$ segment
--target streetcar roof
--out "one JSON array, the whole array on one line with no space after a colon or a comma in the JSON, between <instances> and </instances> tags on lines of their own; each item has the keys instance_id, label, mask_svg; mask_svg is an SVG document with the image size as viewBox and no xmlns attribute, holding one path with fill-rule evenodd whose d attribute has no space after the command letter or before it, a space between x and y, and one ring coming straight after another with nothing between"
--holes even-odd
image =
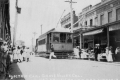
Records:
<instances>
[{"instance_id":1,"label":"streetcar roof","mask_svg":"<svg viewBox=\"0 0 120 80\"><path fill-rule=\"evenodd\" d=\"M43 34L39 36L39 38L43 38L48 34L52 32L65 33L71 33L69 29L61 28L52 28L52 29Z\"/></svg>"}]
</instances>

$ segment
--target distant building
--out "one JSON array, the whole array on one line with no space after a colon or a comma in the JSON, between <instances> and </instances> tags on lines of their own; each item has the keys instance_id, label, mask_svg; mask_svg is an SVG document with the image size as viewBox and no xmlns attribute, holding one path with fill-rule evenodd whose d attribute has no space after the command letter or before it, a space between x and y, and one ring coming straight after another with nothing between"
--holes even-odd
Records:
<instances>
[{"instance_id":1,"label":"distant building","mask_svg":"<svg viewBox=\"0 0 120 80\"><path fill-rule=\"evenodd\" d=\"M65 28L69 28L70 30L71 24L71 16L69 12L68 14L64 16L61 20L61 26ZM74 10L73 12L73 22L74 24L77 20L78 22L78 15L77 17ZM78 27L78 24L77 24L73 26L73 28Z\"/></svg>"}]
</instances>

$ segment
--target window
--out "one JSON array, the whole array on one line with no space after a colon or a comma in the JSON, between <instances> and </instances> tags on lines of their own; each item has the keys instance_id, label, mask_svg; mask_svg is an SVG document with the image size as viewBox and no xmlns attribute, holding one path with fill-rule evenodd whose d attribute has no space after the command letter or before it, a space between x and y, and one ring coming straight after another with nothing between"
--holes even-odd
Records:
<instances>
[{"instance_id":1,"label":"window","mask_svg":"<svg viewBox=\"0 0 120 80\"><path fill-rule=\"evenodd\" d=\"M59 33L54 33L53 36L53 42L59 42Z\"/></svg>"},{"instance_id":2,"label":"window","mask_svg":"<svg viewBox=\"0 0 120 80\"><path fill-rule=\"evenodd\" d=\"M120 8L116 10L116 16L117 20L120 20Z\"/></svg>"},{"instance_id":3,"label":"window","mask_svg":"<svg viewBox=\"0 0 120 80\"><path fill-rule=\"evenodd\" d=\"M39 45L45 44L45 39L39 41Z\"/></svg>"},{"instance_id":4,"label":"window","mask_svg":"<svg viewBox=\"0 0 120 80\"><path fill-rule=\"evenodd\" d=\"M90 19L90 26L93 26L93 21L94 20Z\"/></svg>"},{"instance_id":5,"label":"window","mask_svg":"<svg viewBox=\"0 0 120 80\"><path fill-rule=\"evenodd\" d=\"M72 35L71 34L67 34L67 43L72 43Z\"/></svg>"},{"instance_id":6,"label":"window","mask_svg":"<svg viewBox=\"0 0 120 80\"><path fill-rule=\"evenodd\" d=\"M112 22L112 11L110 12L108 12L108 23Z\"/></svg>"},{"instance_id":7,"label":"window","mask_svg":"<svg viewBox=\"0 0 120 80\"><path fill-rule=\"evenodd\" d=\"M85 26L87 26L87 21L85 21Z\"/></svg>"},{"instance_id":8,"label":"window","mask_svg":"<svg viewBox=\"0 0 120 80\"><path fill-rule=\"evenodd\" d=\"M104 14L100 16L101 25L105 24L104 23Z\"/></svg>"},{"instance_id":9,"label":"window","mask_svg":"<svg viewBox=\"0 0 120 80\"><path fill-rule=\"evenodd\" d=\"M98 17L96 17L95 20L95 25L98 25Z\"/></svg>"},{"instance_id":10,"label":"window","mask_svg":"<svg viewBox=\"0 0 120 80\"><path fill-rule=\"evenodd\" d=\"M60 42L65 43L66 41L66 33L60 33Z\"/></svg>"}]
</instances>

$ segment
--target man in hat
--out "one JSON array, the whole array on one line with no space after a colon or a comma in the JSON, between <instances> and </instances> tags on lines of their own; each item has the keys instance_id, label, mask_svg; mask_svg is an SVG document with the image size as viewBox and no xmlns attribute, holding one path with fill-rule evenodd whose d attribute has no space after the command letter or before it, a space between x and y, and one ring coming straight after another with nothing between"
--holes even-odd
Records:
<instances>
[{"instance_id":1,"label":"man in hat","mask_svg":"<svg viewBox=\"0 0 120 80\"><path fill-rule=\"evenodd\" d=\"M98 54L100 54L101 53L100 44L96 44L95 47L94 51L95 55L95 61L98 61Z\"/></svg>"}]
</instances>

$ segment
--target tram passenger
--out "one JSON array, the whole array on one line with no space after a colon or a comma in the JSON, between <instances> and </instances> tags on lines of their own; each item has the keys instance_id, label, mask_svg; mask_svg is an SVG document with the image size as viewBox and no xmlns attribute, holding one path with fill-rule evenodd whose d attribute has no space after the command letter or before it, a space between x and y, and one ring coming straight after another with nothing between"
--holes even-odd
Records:
<instances>
[{"instance_id":1,"label":"tram passenger","mask_svg":"<svg viewBox=\"0 0 120 80\"><path fill-rule=\"evenodd\" d=\"M51 52L49 58L50 61L52 57L53 57L57 58L56 57L54 54L54 49L52 44L51 47Z\"/></svg>"}]
</instances>

